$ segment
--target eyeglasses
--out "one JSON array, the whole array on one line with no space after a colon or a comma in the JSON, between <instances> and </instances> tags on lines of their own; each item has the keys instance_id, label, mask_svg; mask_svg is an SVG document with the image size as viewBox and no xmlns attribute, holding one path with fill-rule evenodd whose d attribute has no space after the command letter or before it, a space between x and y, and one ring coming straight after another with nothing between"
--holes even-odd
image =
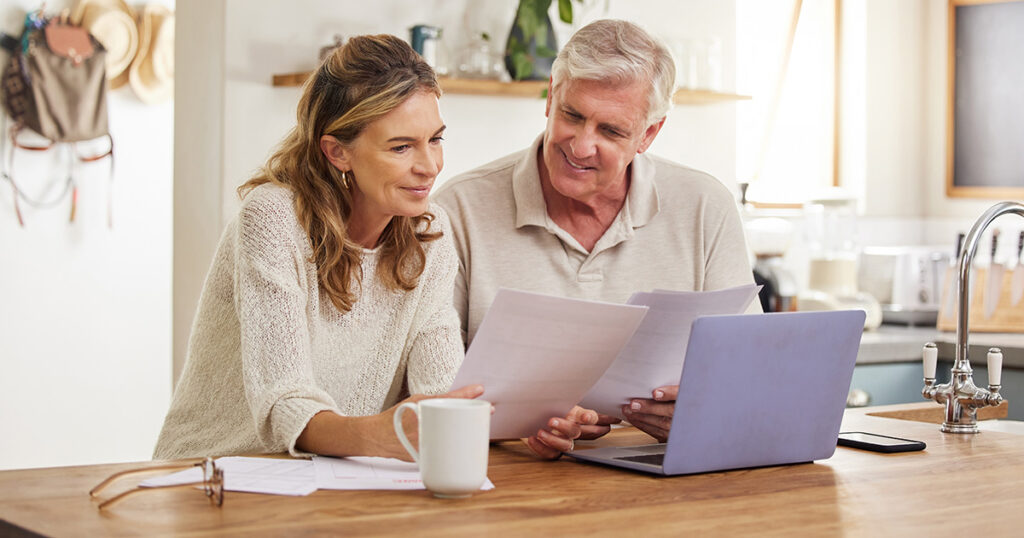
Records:
<instances>
[{"instance_id":1,"label":"eyeglasses","mask_svg":"<svg viewBox=\"0 0 1024 538\"><path fill-rule=\"evenodd\" d=\"M224 479L223 470L215 465L213 458L207 457L198 463L190 464L169 465L128 470L116 473L112 475L95 487L89 493L91 498L97 498L99 493L114 482L126 476L157 471L178 470L199 467L203 474L203 480L199 482L192 482L179 484L144 487L138 486L103 501L98 505L98 509L102 510L118 502L131 495L145 490L179 488L202 486L211 503L217 506L221 506L223 502L224 487Z\"/></svg>"}]
</instances>

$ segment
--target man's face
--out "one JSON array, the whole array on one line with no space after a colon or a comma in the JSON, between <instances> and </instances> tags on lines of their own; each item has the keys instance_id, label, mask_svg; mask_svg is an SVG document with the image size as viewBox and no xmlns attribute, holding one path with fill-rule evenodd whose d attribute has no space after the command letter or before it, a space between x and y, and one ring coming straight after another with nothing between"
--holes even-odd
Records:
<instances>
[{"instance_id":1,"label":"man's face","mask_svg":"<svg viewBox=\"0 0 1024 538\"><path fill-rule=\"evenodd\" d=\"M587 203L604 194L612 196L623 191L627 168L636 154L648 148L663 124L663 120L649 126L645 124L648 101L647 96L648 85L639 81L614 87L604 82L585 80L567 80L554 91L549 91L546 109L547 126L543 144L542 180L546 176L552 187L563 196L582 202Z\"/></svg>"}]
</instances>

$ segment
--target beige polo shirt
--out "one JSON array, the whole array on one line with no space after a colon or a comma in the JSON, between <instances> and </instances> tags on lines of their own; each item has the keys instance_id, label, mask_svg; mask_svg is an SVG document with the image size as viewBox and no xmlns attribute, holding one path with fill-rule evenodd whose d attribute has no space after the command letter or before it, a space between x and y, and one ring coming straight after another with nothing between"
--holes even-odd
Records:
<instances>
[{"instance_id":1,"label":"beige polo shirt","mask_svg":"<svg viewBox=\"0 0 1024 538\"><path fill-rule=\"evenodd\" d=\"M446 210L450 218L460 264L453 298L469 343L500 287L560 296L623 303L635 292L662 289L681 291L712 290L753 283L741 222L731 192L712 176L649 154L637 155L630 166L631 185L623 208L590 253L548 217L542 193L537 158L541 136L528 148L448 180L435 194L435 202Z\"/></svg>"}]
</instances>

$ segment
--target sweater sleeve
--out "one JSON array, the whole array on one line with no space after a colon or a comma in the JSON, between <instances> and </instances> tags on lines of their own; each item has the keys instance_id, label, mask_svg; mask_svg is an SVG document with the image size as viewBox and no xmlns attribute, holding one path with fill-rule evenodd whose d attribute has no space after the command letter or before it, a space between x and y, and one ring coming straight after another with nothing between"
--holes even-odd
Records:
<instances>
[{"instance_id":1,"label":"sweater sleeve","mask_svg":"<svg viewBox=\"0 0 1024 538\"><path fill-rule=\"evenodd\" d=\"M430 244L427 265L418 285L423 287L408 363L407 378L410 392L414 394L441 394L449 390L464 357L464 349L458 314L453 306L452 293L458 271L458 262L447 217L438 206L430 208L437 217L434 224L444 235Z\"/></svg>"},{"instance_id":2,"label":"sweater sleeve","mask_svg":"<svg viewBox=\"0 0 1024 538\"><path fill-rule=\"evenodd\" d=\"M246 398L259 440L271 452L287 451L296 456L307 456L295 450L295 442L313 416L323 410L337 411L336 403L315 381L311 361L311 348L306 308L308 298L301 281L305 279L303 251L295 232L296 224L289 199L263 196L244 205L240 214L236 246L235 303L241 328L241 348L243 381Z\"/></svg>"}]
</instances>

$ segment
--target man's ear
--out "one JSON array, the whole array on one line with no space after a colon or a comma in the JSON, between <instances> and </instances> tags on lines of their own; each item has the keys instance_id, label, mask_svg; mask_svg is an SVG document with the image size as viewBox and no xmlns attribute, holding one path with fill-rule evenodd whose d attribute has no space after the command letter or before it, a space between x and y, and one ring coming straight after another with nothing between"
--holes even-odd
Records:
<instances>
[{"instance_id":1,"label":"man's ear","mask_svg":"<svg viewBox=\"0 0 1024 538\"><path fill-rule=\"evenodd\" d=\"M638 153L643 153L648 149L653 142L663 126L666 118L662 117L659 121L647 127L644 133L640 144L637 150Z\"/></svg>"},{"instance_id":2,"label":"man's ear","mask_svg":"<svg viewBox=\"0 0 1024 538\"><path fill-rule=\"evenodd\" d=\"M351 169L348 152L344 145L334 137L330 135L323 135L320 140L320 148L327 159L334 167L341 171L347 171Z\"/></svg>"}]
</instances>

